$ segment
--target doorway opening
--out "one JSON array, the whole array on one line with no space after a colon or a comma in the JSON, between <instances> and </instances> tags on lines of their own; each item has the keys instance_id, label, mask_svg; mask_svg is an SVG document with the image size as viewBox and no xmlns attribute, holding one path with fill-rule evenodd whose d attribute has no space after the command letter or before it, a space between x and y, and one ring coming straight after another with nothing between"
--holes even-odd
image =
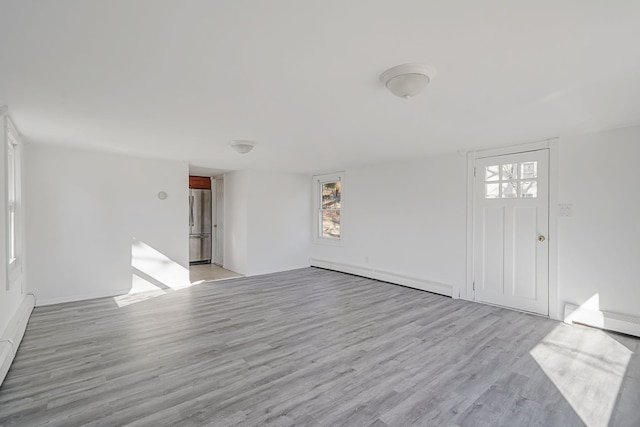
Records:
<instances>
[{"instance_id":1,"label":"doorway opening","mask_svg":"<svg viewBox=\"0 0 640 427\"><path fill-rule=\"evenodd\" d=\"M189 271L191 284L225 279L242 276L240 274L224 268L224 176L201 176L189 175L189 252L190 266Z\"/></svg>"}]
</instances>

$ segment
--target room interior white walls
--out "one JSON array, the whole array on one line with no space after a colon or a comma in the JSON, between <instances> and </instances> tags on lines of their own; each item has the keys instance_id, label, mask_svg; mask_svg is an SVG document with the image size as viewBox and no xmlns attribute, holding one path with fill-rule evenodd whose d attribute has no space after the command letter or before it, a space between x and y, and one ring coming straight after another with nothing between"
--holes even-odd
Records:
<instances>
[{"instance_id":1,"label":"room interior white walls","mask_svg":"<svg viewBox=\"0 0 640 427\"><path fill-rule=\"evenodd\" d=\"M249 171L248 218L248 275L254 275L305 267L309 266L310 224L310 197L309 176L301 174Z\"/></svg>"},{"instance_id":2,"label":"room interior white walls","mask_svg":"<svg viewBox=\"0 0 640 427\"><path fill-rule=\"evenodd\" d=\"M247 215L248 193L248 172L244 171L236 171L224 174L224 268L242 274L247 274L247 260L248 256L247 241Z\"/></svg>"},{"instance_id":3,"label":"room interior white walls","mask_svg":"<svg viewBox=\"0 0 640 427\"><path fill-rule=\"evenodd\" d=\"M125 293L130 290L134 279L146 281L160 288L188 281L188 166L186 162L149 159L38 144L27 145L25 166L27 214L28 228L26 238L29 260L27 268L28 290L37 296L39 303L50 303ZM139 265L147 265L131 259L134 248L140 253L158 254L159 261L144 272ZM164 201L157 198L160 191L166 192L168 196ZM172 261L169 266L162 255Z\"/></svg>"},{"instance_id":4,"label":"room interior white walls","mask_svg":"<svg viewBox=\"0 0 640 427\"><path fill-rule=\"evenodd\" d=\"M596 295L598 310L631 316L640 317L640 191L638 187L640 152L640 127L629 127L611 131L560 139L559 190L559 204L570 204L569 216L559 216L558 221L558 280L560 309L567 303L582 305Z\"/></svg>"},{"instance_id":5,"label":"room interior white walls","mask_svg":"<svg viewBox=\"0 0 640 427\"><path fill-rule=\"evenodd\" d=\"M399 277L409 280L429 282L435 285L436 291L450 294L456 289L463 287L465 281L466 231L466 158L454 153L449 155L418 160L347 169L343 191L342 230L342 241L340 246L312 244L311 251L312 265L326 266L321 262L328 262L346 265L354 273L379 277L393 282Z\"/></svg>"}]
</instances>

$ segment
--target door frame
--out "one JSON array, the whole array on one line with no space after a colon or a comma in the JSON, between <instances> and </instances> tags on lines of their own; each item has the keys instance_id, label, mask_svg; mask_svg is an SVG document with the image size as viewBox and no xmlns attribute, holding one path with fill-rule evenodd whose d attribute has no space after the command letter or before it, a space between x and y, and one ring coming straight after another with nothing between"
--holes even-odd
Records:
<instances>
[{"instance_id":1,"label":"door frame","mask_svg":"<svg viewBox=\"0 0 640 427\"><path fill-rule=\"evenodd\" d=\"M474 169L476 159L486 157L505 155L545 149L549 149L549 227L548 234L549 256L549 275L548 279L549 289L549 318L560 320L560 309L558 305L557 263L558 257L558 171L558 156L559 138L552 138L541 141L468 152L467 157L467 249L466 256L467 262L465 288L457 293L460 298L476 302L473 288L474 276L474 214Z\"/></svg>"},{"instance_id":2,"label":"door frame","mask_svg":"<svg viewBox=\"0 0 640 427\"><path fill-rule=\"evenodd\" d=\"M224 268L224 205L225 201L224 176L216 176L211 177L212 185L212 237L211 241L212 247L212 259L211 263ZM218 182L222 181L222 194L221 203L222 207L218 207ZM219 245L221 247L221 251L217 251Z\"/></svg>"}]
</instances>

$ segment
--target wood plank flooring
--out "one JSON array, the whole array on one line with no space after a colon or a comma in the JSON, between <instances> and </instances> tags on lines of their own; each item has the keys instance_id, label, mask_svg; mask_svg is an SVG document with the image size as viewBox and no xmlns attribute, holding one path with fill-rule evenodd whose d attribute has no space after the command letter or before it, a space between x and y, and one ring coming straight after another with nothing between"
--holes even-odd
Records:
<instances>
[{"instance_id":1,"label":"wood plank flooring","mask_svg":"<svg viewBox=\"0 0 640 427\"><path fill-rule=\"evenodd\" d=\"M0 391L0 425L39 426L89 426L308 425L314 426L497 425L579 426L584 425L640 425L640 368L638 339L579 326L570 326L532 315L449 298L355 276L312 268L276 274L206 283L120 307L110 298L36 308L14 363Z\"/></svg>"}]
</instances>

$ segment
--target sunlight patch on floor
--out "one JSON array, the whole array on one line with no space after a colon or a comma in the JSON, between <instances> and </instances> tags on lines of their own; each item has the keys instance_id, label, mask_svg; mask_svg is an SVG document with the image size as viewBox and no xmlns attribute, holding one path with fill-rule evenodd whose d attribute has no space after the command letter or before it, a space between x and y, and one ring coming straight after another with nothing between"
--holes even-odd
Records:
<instances>
[{"instance_id":1,"label":"sunlight patch on floor","mask_svg":"<svg viewBox=\"0 0 640 427\"><path fill-rule=\"evenodd\" d=\"M144 301L168 293L134 273L132 276L132 287L128 294L112 297L118 306L118 307L122 307Z\"/></svg>"},{"instance_id":2,"label":"sunlight patch on floor","mask_svg":"<svg viewBox=\"0 0 640 427\"><path fill-rule=\"evenodd\" d=\"M607 426L609 422L632 352L601 330L593 329L587 334L576 334L574 328L587 328L582 326L572 326L560 324L530 351L531 355L582 420L589 426Z\"/></svg>"}]
</instances>

